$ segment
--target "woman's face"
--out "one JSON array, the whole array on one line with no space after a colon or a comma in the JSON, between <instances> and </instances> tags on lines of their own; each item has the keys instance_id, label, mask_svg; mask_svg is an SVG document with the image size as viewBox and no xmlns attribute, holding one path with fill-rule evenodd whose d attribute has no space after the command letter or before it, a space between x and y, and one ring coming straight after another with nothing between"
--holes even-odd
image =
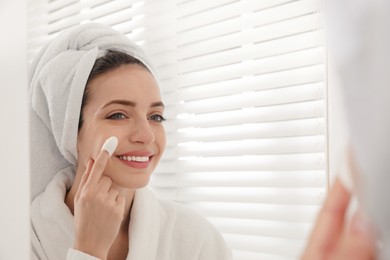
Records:
<instances>
[{"instance_id":1,"label":"woman's face","mask_svg":"<svg viewBox=\"0 0 390 260\"><path fill-rule=\"evenodd\" d=\"M88 101L83 111L83 123L78 135L78 163L86 166L89 158L96 159L105 140L111 136L116 136L119 141L118 146L108 163L106 169L103 174L111 178L114 183L125 188L141 188L147 184L152 173L160 159L165 147L165 131L162 123L164 108L157 83L149 71L138 65L123 65L113 70L98 76L88 84L89 92Z\"/></svg>"}]
</instances>

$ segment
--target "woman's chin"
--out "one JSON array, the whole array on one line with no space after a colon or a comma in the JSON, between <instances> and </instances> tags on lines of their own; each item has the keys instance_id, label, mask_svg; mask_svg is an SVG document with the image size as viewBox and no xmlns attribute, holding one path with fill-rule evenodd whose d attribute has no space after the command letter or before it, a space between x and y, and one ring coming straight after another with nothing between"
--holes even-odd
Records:
<instances>
[{"instance_id":1,"label":"woman's chin","mask_svg":"<svg viewBox=\"0 0 390 260\"><path fill-rule=\"evenodd\" d=\"M123 188L130 189L139 189L143 188L148 185L150 179L150 175L146 175L142 176L125 176L127 177L121 176L121 178L116 178L112 177L112 181L117 185Z\"/></svg>"}]
</instances>

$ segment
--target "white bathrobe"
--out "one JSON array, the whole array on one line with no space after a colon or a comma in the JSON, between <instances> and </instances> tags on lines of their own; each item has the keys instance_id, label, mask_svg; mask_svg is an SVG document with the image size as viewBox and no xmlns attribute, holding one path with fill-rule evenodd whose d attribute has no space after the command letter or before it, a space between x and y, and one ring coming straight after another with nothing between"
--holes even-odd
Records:
<instances>
[{"instance_id":1,"label":"white bathrobe","mask_svg":"<svg viewBox=\"0 0 390 260\"><path fill-rule=\"evenodd\" d=\"M204 218L191 210L179 205L157 198L149 188L136 189L129 227L129 250L126 260L228 260L232 259L231 251L218 231ZM32 229L32 259L47 260L96 260L97 258L72 249L75 237L73 216L64 201L66 192L71 186L74 178L73 167L69 167L57 173L44 192L39 195L33 202L31 211Z\"/></svg>"}]
</instances>

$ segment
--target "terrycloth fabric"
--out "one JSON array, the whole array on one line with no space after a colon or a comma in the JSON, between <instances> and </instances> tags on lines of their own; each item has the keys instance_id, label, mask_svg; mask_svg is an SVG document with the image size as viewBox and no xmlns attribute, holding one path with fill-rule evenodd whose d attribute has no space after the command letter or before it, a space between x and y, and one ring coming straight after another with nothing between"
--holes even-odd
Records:
<instances>
[{"instance_id":1,"label":"terrycloth fabric","mask_svg":"<svg viewBox=\"0 0 390 260\"><path fill-rule=\"evenodd\" d=\"M67 30L62 33L42 49L33 62L30 72L30 93L31 109L30 113L31 167L31 187L32 199L41 193L56 172L70 165L75 165L77 160L76 142L81 103L84 90L90 72L96 59L105 54L106 50L113 49L125 52L142 61L155 76L153 68L146 54L136 45L120 33L104 25L91 23L77 26Z\"/></svg>"},{"instance_id":2,"label":"terrycloth fabric","mask_svg":"<svg viewBox=\"0 0 390 260\"><path fill-rule=\"evenodd\" d=\"M210 223L193 211L172 203L158 199L154 195L148 188L136 190L129 227L129 250L126 260L232 260L232 255L230 250L221 236ZM33 260L91 260L96 258L74 250L69 250L72 246L75 239L73 217L64 201L65 196L73 181L73 168L69 167L58 173L50 183L45 191L34 200L31 208L33 251Z\"/></svg>"}]
</instances>

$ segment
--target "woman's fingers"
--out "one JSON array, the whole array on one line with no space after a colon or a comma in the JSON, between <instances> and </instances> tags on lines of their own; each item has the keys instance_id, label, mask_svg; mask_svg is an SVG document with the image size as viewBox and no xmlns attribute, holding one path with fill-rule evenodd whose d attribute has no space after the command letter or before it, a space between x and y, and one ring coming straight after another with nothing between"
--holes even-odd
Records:
<instances>
[{"instance_id":1,"label":"woman's fingers","mask_svg":"<svg viewBox=\"0 0 390 260\"><path fill-rule=\"evenodd\" d=\"M326 255L334 249L336 243L342 232L344 224L344 216L349 204L351 195L337 178L332 188L318 217L302 259L306 260L317 259L324 259Z\"/></svg>"},{"instance_id":2,"label":"woman's fingers","mask_svg":"<svg viewBox=\"0 0 390 260\"><path fill-rule=\"evenodd\" d=\"M347 228L345 228L340 240L338 246L334 252L334 255L329 259L343 259L366 260L375 259L375 242L373 229L368 219L362 210L358 210L354 215L352 219L351 225Z\"/></svg>"},{"instance_id":3,"label":"woman's fingers","mask_svg":"<svg viewBox=\"0 0 390 260\"><path fill-rule=\"evenodd\" d=\"M87 165L87 167L82 177L81 176L81 180L75 196L76 201L79 198L81 191L83 188L88 178L92 168L93 164L93 160L91 159L89 159Z\"/></svg>"},{"instance_id":4,"label":"woman's fingers","mask_svg":"<svg viewBox=\"0 0 390 260\"><path fill-rule=\"evenodd\" d=\"M109 159L115 150L118 144L118 140L115 136L111 136L113 137L108 138L103 145L101 150L97 158L96 159L91 171L90 177L88 179L86 183L86 185L94 185L98 184L100 180Z\"/></svg>"},{"instance_id":5,"label":"woman's fingers","mask_svg":"<svg viewBox=\"0 0 390 260\"><path fill-rule=\"evenodd\" d=\"M125 206L125 196L123 194L119 193L117 197L116 201L119 207L119 208L124 210Z\"/></svg>"},{"instance_id":6,"label":"woman's fingers","mask_svg":"<svg viewBox=\"0 0 390 260\"><path fill-rule=\"evenodd\" d=\"M346 260L344 259L365 260L370 260L375 259L375 243L373 231L367 219L361 210L356 213L352 219L351 225L349 227L344 220L345 214L349 204L351 195L338 179L337 179L330 193L329 193L324 205L319 215L306 249L303 255L302 259L306 260L317 259Z\"/></svg>"},{"instance_id":7,"label":"woman's fingers","mask_svg":"<svg viewBox=\"0 0 390 260\"><path fill-rule=\"evenodd\" d=\"M106 259L110 248L113 242L117 236L124 216L125 202L124 196L120 194L110 177L103 175L109 160L117 145L117 137L111 137L106 141L96 159L93 163L88 163L87 169L80 183L75 202L75 215L76 237L74 247L79 250L90 254L102 259Z\"/></svg>"},{"instance_id":8,"label":"woman's fingers","mask_svg":"<svg viewBox=\"0 0 390 260\"><path fill-rule=\"evenodd\" d=\"M111 188L108 193L109 193L109 196L110 200L114 201L115 203L119 194L120 194L118 190L114 188Z\"/></svg>"},{"instance_id":9,"label":"woman's fingers","mask_svg":"<svg viewBox=\"0 0 390 260\"><path fill-rule=\"evenodd\" d=\"M110 190L112 183L112 182L111 178L107 177L108 176L105 176L101 177L101 178L99 182L99 190L101 190L101 191L106 193L107 192Z\"/></svg>"},{"instance_id":10,"label":"woman's fingers","mask_svg":"<svg viewBox=\"0 0 390 260\"><path fill-rule=\"evenodd\" d=\"M91 172L88 179L87 178L86 184L87 186L96 185L98 184L101 178L106 167L108 161L110 157L108 153L106 151L102 150L99 154L95 161L91 170Z\"/></svg>"}]
</instances>

